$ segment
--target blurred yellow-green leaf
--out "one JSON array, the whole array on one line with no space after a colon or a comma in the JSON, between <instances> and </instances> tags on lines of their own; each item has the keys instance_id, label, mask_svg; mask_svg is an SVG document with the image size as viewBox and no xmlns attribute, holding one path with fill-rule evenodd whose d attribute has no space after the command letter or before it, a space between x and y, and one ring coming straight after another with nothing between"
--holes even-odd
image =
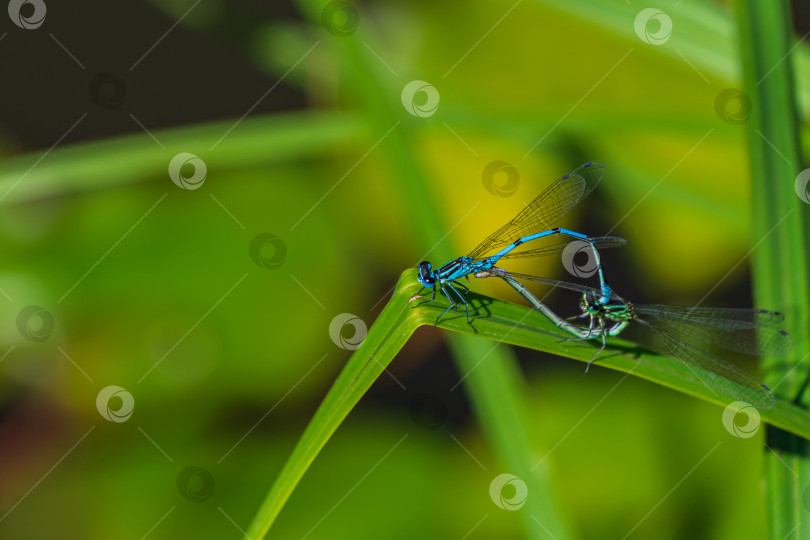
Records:
<instances>
[{"instance_id":1,"label":"blurred yellow-green leaf","mask_svg":"<svg viewBox=\"0 0 810 540\"><path fill-rule=\"evenodd\" d=\"M629 246L604 255L608 278L617 291L639 302L747 307L753 305L750 264L763 232L754 226L746 112L719 99L724 89L744 87L736 10L727 2L534 1L530 2L227 3L180 1L103 6L12 2L0 36L5 79L0 120L0 234L4 256L0 276L0 441L0 534L4 537L240 538L356 344L379 315L402 271L427 258L437 265L467 252L560 176L587 160L604 162L608 172L597 190L560 223L590 234L623 236ZM761 482L763 434L736 438L723 427L720 408L595 365L584 378L581 363L531 350L451 337L434 328L418 330L335 432L280 511L269 538L527 538L562 537L758 538L770 527ZM490 496L491 482L502 473L526 476L529 513L504 510ZM801 38L791 55L801 134L810 102L810 48ZM438 92L438 108L420 116L403 107L402 91L410 81L425 81ZM487 164L510 163L520 180L512 193L499 192L481 178ZM559 260L526 261L509 268L564 278ZM515 303L520 298L504 286L473 282L475 291ZM793 2L795 37L809 32L807 6ZM205 163L204 181L192 163L170 171L172 159L185 152ZM554 295L547 301L564 316L577 313L571 297ZM650 7L667 18L649 19L638 34L637 19ZM794 494L792 509L806 512L806 497ZM733 359L756 375L756 358ZM798 154L792 167L799 174L806 159Z\"/></svg>"}]
</instances>

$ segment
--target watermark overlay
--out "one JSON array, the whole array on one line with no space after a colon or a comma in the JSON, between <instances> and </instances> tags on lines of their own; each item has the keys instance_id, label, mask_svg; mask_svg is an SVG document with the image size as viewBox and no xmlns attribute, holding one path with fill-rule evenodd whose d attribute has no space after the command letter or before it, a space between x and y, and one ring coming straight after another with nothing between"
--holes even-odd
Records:
<instances>
[{"instance_id":1,"label":"watermark overlay","mask_svg":"<svg viewBox=\"0 0 810 540\"><path fill-rule=\"evenodd\" d=\"M409 405L409 414L412 421L420 427L430 430L438 429L446 423L448 416L448 408L444 401L436 395L427 393L421 393L412 399Z\"/></svg>"},{"instance_id":2,"label":"watermark overlay","mask_svg":"<svg viewBox=\"0 0 810 540\"><path fill-rule=\"evenodd\" d=\"M359 13L356 7L351 3L340 1L334 1L327 4L322 11L321 18L324 28L331 33L339 37L346 37L352 35L356 30L359 24Z\"/></svg>"},{"instance_id":3,"label":"watermark overlay","mask_svg":"<svg viewBox=\"0 0 810 540\"><path fill-rule=\"evenodd\" d=\"M810 167L800 172L795 179L794 186L796 192L799 198L805 203L810 205Z\"/></svg>"},{"instance_id":4,"label":"watermark overlay","mask_svg":"<svg viewBox=\"0 0 810 540\"><path fill-rule=\"evenodd\" d=\"M564 268L573 276L581 278L585 278L593 276L599 270L599 263L593 247L589 242L578 240L574 240L567 245L564 249L561 257ZM580 253L586 256L585 262L577 263L577 257Z\"/></svg>"},{"instance_id":5,"label":"watermark overlay","mask_svg":"<svg viewBox=\"0 0 810 540\"><path fill-rule=\"evenodd\" d=\"M804 490L803 492L802 501L804 507L807 512L810 512L810 485L808 485Z\"/></svg>"},{"instance_id":6,"label":"watermark overlay","mask_svg":"<svg viewBox=\"0 0 810 540\"><path fill-rule=\"evenodd\" d=\"M44 22L46 15L46 6L43 0L11 0L8 5L8 13L12 22L19 27L29 30L33 30L39 28Z\"/></svg>"},{"instance_id":7,"label":"watermark overlay","mask_svg":"<svg viewBox=\"0 0 810 540\"><path fill-rule=\"evenodd\" d=\"M506 162L497 160L487 164L482 173L482 182L486 190L493 195L499 197L508 197L512 195L517 191L519 184L520 176L516 168L512 165ZM496 178L499 180L497 183Z\"/></svg>"},{"instance_id":8,"label":"watermark overlay","mask_svg":"<svg viewBox=\"0 0 810 540\"><path fill-rule=\"evenodd\" d=\"M110 422L121 423L126 421L132 416L134 409L134 399L131 393L119 386L111 385L102 389L97 396L96 403L97 409L101 416Z\"/></svg>"},{"instance_id":9,"label":"watermark overlay","mask_svg":"<svg viewBox=\"0 0 810 540\"><path fill-rule=\"evenodd\" d=\"M88 94L92 102L101 108L110 110L119 108L124 102L126 97L127 89L126 85L122 79L114 74L104 72L94 75L88 84Z\"/></svg>"},{"instance_id":10,"label":"watermark overlay","mask_svg":"<svg viewBox=\"0 0 810 540\"><path fill-rule=\"evenodd\" d=\"M342 313L333 318L329 327L329 335L333 342L339 347L346 350L355 350L360 347L367 334L367 328L365 322L355 315L348 313ZM351 336L344 336L344 329L348 326L352 327L353 331Z\"/></svg>"},{"instance_id":11,"label":"watermark overlay","mask_svg":"<svg viewBox=\"0 0 810 540\"><path fill-rule=\"evenodd\" d=\"M206 470L197 466L188 466L181 471L176 480L177 489L182 496L191 502L199 503L207 501L211 496L213 492L215 482L213 476Z\"/></svg>"},{"instance_id":12,"label":"watermark overlay","mask_svg":"<svg viewBox=\"0 0 810 540\"><path fill-rule=\"evenodd\" d=\"M635 34L645 43L657 46L665 44L671 36L673 27L671 18L664 12L655 8L647 8L638 13L634 21Z\"/></svg>"},{"instance_id":13,"label":"watermark overlay","mask_svg":"<svg viewBox=\"0 0 810 540\"><path fill-rule=\"evenodd\" d=\"M21 310L17 316L16 323L19 333L26 339L33 342L44 342L52 335L54 327L54 320L52 315L43 307L33 305L29 305Z\"/></svg>"},{"instance_id":14,"label":"watermark overlay","mask_svg":"<svg viewBox=\"0 0 810 540\"><path fill-rule=\"evenodd\" d=\"M509 473L504 473L495 477L492 481L489 488L489 493L492 500L495 505L502 509L510 511L515 511L521 508L525 503L528 493L527 485L518 477Z\"/></svg>"},{"instance_id":15,"label":"watermark overlay","mask_svg":"<svg viewBox=\"0 0 810 540\"><path fill-rule=\"evenodd\" d=\"M178 154L172 158L168 168L169 175L173 182L179 187L186 190L195 190L201 187L206 179L207 171L207 167L204 161L196 155L184 152Z\"/></svg>"},{"instance_id":16,"label":"watermark overlay","mask_svg":"<svg viewBox=\"0 0 810 540\"><path fill-rule=\"evenodd\" d=\"M757 432L760 425L760 416L759 412L754 406L742 401L736 401L729 404L724 410L722 416L722 422L726 430L732 435L739 438L752 438ZM747 422L743 425L739 425L736 420L740 412L747 414Z\"/></svg>"},{"instance_id":17,"label":"watermark overlay","mask_svg":"<svg viewBox=\"0 0 810 540\"><path fill-rule=\"evenodd\" d=\"M287 253L287 247L283 240L275 235L268 233L260 233L253 238L249 246L249 254L254 263L261 268L273 270L281 267L286 259Z\"/></svg>"},{"instance_id":18,"label":"watermark overlay","mask_svg":"<svg viewBox=\"0 0 810 540\"><path fill-rule=\"evenodd\" d=\"M746 93L741 90L733 88L728 88L721 91L716 97L714 107L719 118L725 122L732 125L740 125L745 123L748 119L752 109L753 103L751 99Z\"/></svg>"},{"instance_id":19,"label":"watermark overlay","mask_svg":"<svg viewBox=\"0 0 810 540\"><path fill-rule=\"evenodd\" d=\"M430 84L424 81L418 80L414 80L407 84L403 89L401 96L403 107L411 114L417 117L424 118L432 116L438 108L440 98L438 90Z\"/></svg>"}]
</instances>

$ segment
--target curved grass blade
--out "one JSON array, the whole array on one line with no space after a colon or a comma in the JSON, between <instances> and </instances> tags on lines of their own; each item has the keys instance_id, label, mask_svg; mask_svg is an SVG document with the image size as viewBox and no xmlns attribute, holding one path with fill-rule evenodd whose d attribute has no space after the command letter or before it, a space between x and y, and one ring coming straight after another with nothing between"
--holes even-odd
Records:
<instances>
[{"instance_id":1,"label":"curved grass blade","mask_svg":"<svg viewBox=\"0 0 810 540\"><path fill-rule=\"evenodd\" d=\"M416 279L416 271L412 269L403 273L392 297L368 332L362 347L356 350L336 380L279 474L247 532L250 537L257 540L264 537L289 496L321 449L353 408L384 370L418 327L432 324L436 317L446 306L441 301L422 305L410 301L422 290ZM586 362L593 356L593 342L560 341L560 331L545 317L534 309L471 293L469 297L477 314L471 327L462 314L444 319L438 326L444 330L551 353ZM602 367L627 372L650 381L722 406L727 405L727 400L712 393L692 375L681 360L652 353L620 339L610 338L609 349L618 354L606 355L599 361ZM778 399L773 409L760 412L762 420L810 440L810 412L786 400Z\"/></svg>"}]
</instances>

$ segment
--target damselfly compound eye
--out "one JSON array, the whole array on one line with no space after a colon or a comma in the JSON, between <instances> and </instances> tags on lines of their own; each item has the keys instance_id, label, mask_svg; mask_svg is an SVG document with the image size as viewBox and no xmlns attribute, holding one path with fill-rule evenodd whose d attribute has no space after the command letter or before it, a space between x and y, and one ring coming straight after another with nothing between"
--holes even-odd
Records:
<instances>
[{"instance_id":1,"label":"damselfly compound eye","mask_svg":"<svg viewBox=\"0 0 810 540\"><path fill-rule=\"evenodd\" d=\"M418 266L418 278L421 283L428 286L435 284L435 280L431 274L432 265L427 261L422 261Z\"/></svg>"}]
</instances>

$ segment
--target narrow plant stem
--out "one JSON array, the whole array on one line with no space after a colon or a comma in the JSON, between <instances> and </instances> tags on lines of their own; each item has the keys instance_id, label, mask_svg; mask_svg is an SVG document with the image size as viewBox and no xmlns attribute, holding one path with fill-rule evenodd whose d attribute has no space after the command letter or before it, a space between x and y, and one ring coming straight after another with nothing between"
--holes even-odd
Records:
<instances>
[{"instance_id":1,"label":"narrow plant stem","mask_svg":"<svg viewBox=\"0 0 810 540\"><path fill-rule=\"evenodd\" d=\"M794 339L794 350L787 360L775 358L764 362L764 378L777 394L806 407L809 399L805 388L808 375L808 353L810 349L810 286L808 282L808 206L795 194L794 181L804 167L800 147L792 52L795 44L788 0L738 0L739 33L744 72L744 90L753 104L747 126L753 187L753 216L755 241L762 242L753 253L754 294L758 305L785 312L786 329ZM810 482L810 448L807 441L779 429L768 427L765 455L765 476L771 538L805 538L810 537L810 527L800 493Z\"/></svg>"}]
</instances>

